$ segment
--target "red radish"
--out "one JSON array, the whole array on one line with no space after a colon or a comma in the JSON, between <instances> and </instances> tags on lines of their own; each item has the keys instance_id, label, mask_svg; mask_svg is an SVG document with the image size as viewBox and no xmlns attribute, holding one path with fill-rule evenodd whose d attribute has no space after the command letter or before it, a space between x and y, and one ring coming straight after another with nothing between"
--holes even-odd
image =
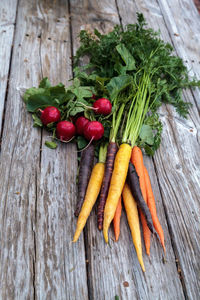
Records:
<instances>
[{"instance_id":1,"label":"red radish","mask_svg":"<svg viewBox=\"0 0 200 300\"><path fill-rule=\"evenodd\" d=\"M48 124L53 122L57 122L59 121L61 116L60 112L57 108L53 106L48 106L50 107L47 107L43 110L41 110L41 117L40 115L41 120L44 125L48 125Z\"/></svg>"},{"instance_id":2,"label":"red radish","mask_svg":"<svg viewBox=\"0 0 200 300\"><path fill-rule=\"evenodd\" d=\"M83 135L83 131L85 126L88 124L89 120L83 116L79 116L81 117L78 117L75 123L76 129L77 134L79 135Z\"/></svg>"},{"instance_id":3,"label":"red radish","mask_svg":"<svg viewBox=\"0 0 200 300\"><path fill-rule=\"evenodd\" d=\"M87 123L84 128L84 132L83 130L84 135L87 140L97 140L101 139L104 133L104 129L103 125L100 122L96 121L92 121L88 123Z\"/></svg>"},{"instance_id":4,"label":"red radish","mask_svg":"<svg viewBox=\"0 0 200 300\"><path fill-rule=\"evenodd\" d=\"M76 128L73 123L70 122L65 120L66 121L62 121L57 124L56 130L56 134L58 138L62 141L68 141L72 139L76 133Z\"/></svg>"},{"instance_id":5,"label":"red radish","mask_svg":"<svg viewBox=\"0 0 200 300\"><path fill-rule=\"evenodd\" d=\"M96 100L96 95L94 93L92 96L92 99Z\"/></svg>"},{"instance_id":6,"label":"red radish","mask_svg":"<svg viewBox=\"0 0 200 300\"><path fill-rule=\"evenodd\" d=\"M93 107L97 110L95 110L95 113L104 115L108 115L110 114L112 109L112 105L110 101L108 99L104 98L101 98L97 100L93 103Z\"/></svg>"}]
</instances>

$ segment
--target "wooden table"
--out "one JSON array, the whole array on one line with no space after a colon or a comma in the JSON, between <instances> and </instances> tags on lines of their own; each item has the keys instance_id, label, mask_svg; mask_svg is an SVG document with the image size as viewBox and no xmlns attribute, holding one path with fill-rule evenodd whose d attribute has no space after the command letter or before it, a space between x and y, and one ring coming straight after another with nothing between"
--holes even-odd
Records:
<instances>
[{"instance_id":1,"label":"wooden table","mask_svg":"<svg viewBox=\"0 0 200 300\"><path fill-rule=\"evenodd\" d=\"M104 0L100 1L62 0L1 0L0 7L0 127L1 135L0 174L0 300L17 299L99 299L114 300L116 295L121 299L162 299L200 299L200 151L200 124L199 120L200 100L200 90L186 90L182 96L193 104L187 120L180 118L171 106L163 106L159 112L164 126L162 144L153 159L145 157L145 162L150 173L157 202L158 214L164 229L166 242L166 258L156 238L152 238L151 253L150 259L144 253L145 274L141 271L132 242L125 215L122 216L121 235L118 243L111 241L111 247L106 245L100 232L96 229L96 216L94 210L90 217L84 232L76 244L71 243L76 223L73 213L76 202L76 190L77 156L74 144L60 145L54 152L43 145L48 133L32 127L32 117L26 111L21 95L25 88L37 86L41 78L47 76L53 84L60 82L67 83L72 76L71 58L78 46L78 34L81 29L97 28L104 32L111 30L116 23L124 25L136 22L136 11L142 12L153 29L160 30L162 38L173 45L176 54L182 57L191 74L200 78L200 17L192 0Z\"/></svg>"}]
</instances>

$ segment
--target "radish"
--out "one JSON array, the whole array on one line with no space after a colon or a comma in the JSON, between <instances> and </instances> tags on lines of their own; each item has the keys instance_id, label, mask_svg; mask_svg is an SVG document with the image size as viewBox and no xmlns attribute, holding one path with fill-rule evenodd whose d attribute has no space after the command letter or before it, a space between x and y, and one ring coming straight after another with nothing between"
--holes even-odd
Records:
<instances>
[{"instance_id":1,"label":"radish","mask_svg":"<svg viewBox=\"0 0 200 300\"><path fill-rule=\"evenodd\" d=\"M79 135L83 135L83 131L86 124L87 125L89 121L89 120L83 116L79 116L81 117L78 117L75 123L76 129L77 134Z\"/></svg>"},{"instance_id":2,"label":"radish","mask_svg":"<svg viewBox=\"0 0 200 300\"><path fill-rule=\"evenodd\" d=\"M43 110L39 110L41 111L41 115L40 118L42 122L44 125L48 125L50 123L57 122L59 121L61 116L60 112L57 108L53 106L48 106L50 107L47 107Z\"/></svg>"},{"instance_id":3,"label":"radish","mask_svg":"<svg viewBox=\"0 0 200 300\"><path fill-rule=\"evenodd\" d=\"M102 124L100 122L96 121L90 121L92 122L88 122L85 126L83 132L85 138L90 141L93 140L97 140L101 139L104 133L104 128Z\"/></svg>"},{"instance_id":4,"label":"radish","mask_svg":"<svg viewBox=\"0 0 200 300\"><path fill-rule=\"evenodd\" d=\"M76 128L73 123L70 122L65 120L66 121L62 121L57 124L56 130L56 134L58 138L62 141L68 141L70 140L75 136L76 132Z\"/></svg>"},{"instance_id":5,"label":"radish","mask_svg":"<svg viewBox=\"0 0 200 300\"><path fill-rule=\"evenodd\" d=\"M110 101L108 99L104 98L101 98L97 100L93 103L93 108L95 108L95 113L97 114L101 114L105 116L110 114L112 109L112 105Z\"/></svg>"}]
</instances>

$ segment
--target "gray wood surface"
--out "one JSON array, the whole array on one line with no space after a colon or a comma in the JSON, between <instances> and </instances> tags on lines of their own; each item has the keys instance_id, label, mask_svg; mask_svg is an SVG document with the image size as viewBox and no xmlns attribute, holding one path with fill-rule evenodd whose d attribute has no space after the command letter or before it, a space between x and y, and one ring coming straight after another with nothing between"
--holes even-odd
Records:
<instances>
[{"instance_id":1,"label":"gray wood surface","mask_svg":"<svg viewBox=\"0 0 200 300\"><path fill-rule=\"evenodd\" d=\"M9 70L10 60L12 49L12 45L15 25L16 13L17 4L17 0L7 0L9 1L4 1L0 5L0 60L1 64L0 71L0 132L1 134L3 112L4 110L4 106L6 94L8 75Z\"/></svg>"},{"instance_id":2,"label":"gray wood surface","mask_svg":"<svg viewBox=\"0 0 200 300\"><path fill-rule=\"evenodd\" d=\"M200 249L199 245L200 233L200 203L198 198L200 193L199 123L200 91L184 91L184 98L193 103L188 120L181 119L170 106L164 106L159 110L164 127L162 143L153 160L145 156L145 163L150 175L157 203L158 214L164 230L167 250L165 257L157 239L152 237L150 258L143 254L146 270L145 274L141 271L132 241L125 214L122 215L120 240L115 244L112 228L110 232L110 247L104 243L102 234L97 230L95 208L88 221L84 232L76 244L71 243L76 223L73 213L76 202L76 191L77 157L76 148L74 144L60 145L54 152L43 145L49 134L32 127L32 118L26 111L21 95L25 88L38 85L41 78L47 76L54 85L60 81L67 84L68 79L72 78L71 57L75 52L79 44L77 35L81 29L91 30L96 27L102 32L107 32L121 22L123 26L136 21L136 11L143 12L150 27L161 31L162 38L174 45L175 53L183 58L192 75L200 76L199 52L200 46L199 30L200 18L192 0L175 1L119 0L105 0L101 1L77 0L61 1L3 0L0 4L0 128L3 123L0 162L0 299L113 299L117 295L122 299L199 299L200 291Z\"/></svg>"},{"instance_id":3,"label":"gray wood surface","mask_svg":"<svg viewBox=\"0 0 200 300\"><path fill-rule=\"evenodd\" d=\"M71 66L69 57L71 56L70 37L68 22L68 6L61 1L53 2L28 2L24 0L19 2L16 30L7 103L6 110L1 152L0 171L1 176L0 187L1 194L0 227L1 232L0 241L1 246L0 283L0 299L88 299L84 244L77 244L72 246L71 241L75 226L75 219L73 215L73 208L75 201L77 163L76 150L73 145L63 146L52 152L44 146L45 133L41 135L40 130L33 129L31 116L27 112L20 96L20 90L32 86L37 86L42 76L49 76L53 83L61 81L66 82L71 76Z\"/></svg>"}]
</instances>

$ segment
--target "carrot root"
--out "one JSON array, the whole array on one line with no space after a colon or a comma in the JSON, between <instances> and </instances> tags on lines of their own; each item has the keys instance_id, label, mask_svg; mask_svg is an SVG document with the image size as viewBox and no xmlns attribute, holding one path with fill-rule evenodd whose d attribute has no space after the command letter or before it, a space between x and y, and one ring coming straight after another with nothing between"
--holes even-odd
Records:
<instances>
[{"instance_id":1,"label":"carrot root","mask_svg":"<svg viewBox=\"0 0 200 300\"><path fill-rule=\"evenodd\" d=\"M85 197L77 222L76 230L74 235L73 242L77 241L85 225L88 217L95 203L99 193L103 179L105 166L104 163L97 163L94 167L89 181Z\"/></svg>"},{"instance_id":2,"label":"carrot root","mask_svg":"<svg viewBox=\"0 0 200 300\"><path fill-rule=\"evenodd\" d=\"M161 244L164 250L164 252L166 252L164 240L164 233L161 225L158 218L156 208L155 200L152 188L151 183L148 172L145 166L144 167L144 172L145 180L147 195L147 204L149 208L152 218L154 227L159 236Z\"/></svg>"},{"instance_id":3,"label":"carrot root","mask_svg":"<svg viewBox=\"0 0 200 300\"><path fill-rule=\"evenodd\" d=\"M122 209L121 198L120 196L118 203L116 211L114 217L113 221L114 229L115 236L115 240L118 241L120 233L120 222Z\"/></svg>"},{"instance_id":4,"label":"carrot root","mask_svg":"<svg viewBox=\"0 0 200 300\"><path fill-rule=\"evenodd\" d=\"M127 216L128 222L130 228L133 241L136 251L138 259L139 262L143 271L145 272L145 269L142 254L142 248L141 237L140 228L139 219L136 201L135 201L133 197L130 189L127 183L126 185L125 183L124 188L122 193L123 199L123 200Z\"/></svg>"},{"instance_id":5,"label":"carrot root","mask_svg":"<svg viewBox=\"0 0 200 300\"><path fill-rule=\"evenodd\" d=\"M110 224L113 220L116 209L118 202L118 200L121 195L125 182L128 170L129 162L131 155L132 147L128 144L121 144L115 158L114 167L111 179L111 181L104 211L103 233L106 243L108 243L108 231Z\"/></svg>"},{"instance_id":6,"label":"carrot root","mask_svg":"<svg viewBox=\"0 0 200 300\"><path fill-rule=\"evenodd\" d=\"M101 230L102 230L103 226L104 210L105 205L107 196L108 195L108 191L113 169L114 161L117 151L118 148L116 143L112 142L110 142L108 146L107 153L106 161L105 166L105 170L104 177L100 193L98 209L97 215L97 219L98 229Z\"/></svg>"},{"instance_id":7,"label":"carrot root","mask_svg":"<svg viewBox=\"0 0 200 300\"><path fill-rule=\"evenodd\" d=\"M144 173L144 168L143 157L142 152L140 148L136 146L134 146L132 150L131 159L131 161L133 164L139 177L140 186L143 198L147 205L147 196L145 180ZM143 230L143 234L146 251L147 255L150 255L150 243L151 233L148 227L147 222L141 210L142 209L139 209L141 220Z\"/></svg>"},{"instance_id":8,"label":"carrot root","mask_svg":"<svg viewBox=\"0 0 200 300\"><path fill-rule=\"evenodd\" d=\"M77 218L81 210L85 196L88 184L92 170L92 168L94 157L94 146L92 143L88 148L83 151L81 155L81 159L79 172L78 181L78 200L75 211L75 215Z\"/></svg>"}]
</instances>

